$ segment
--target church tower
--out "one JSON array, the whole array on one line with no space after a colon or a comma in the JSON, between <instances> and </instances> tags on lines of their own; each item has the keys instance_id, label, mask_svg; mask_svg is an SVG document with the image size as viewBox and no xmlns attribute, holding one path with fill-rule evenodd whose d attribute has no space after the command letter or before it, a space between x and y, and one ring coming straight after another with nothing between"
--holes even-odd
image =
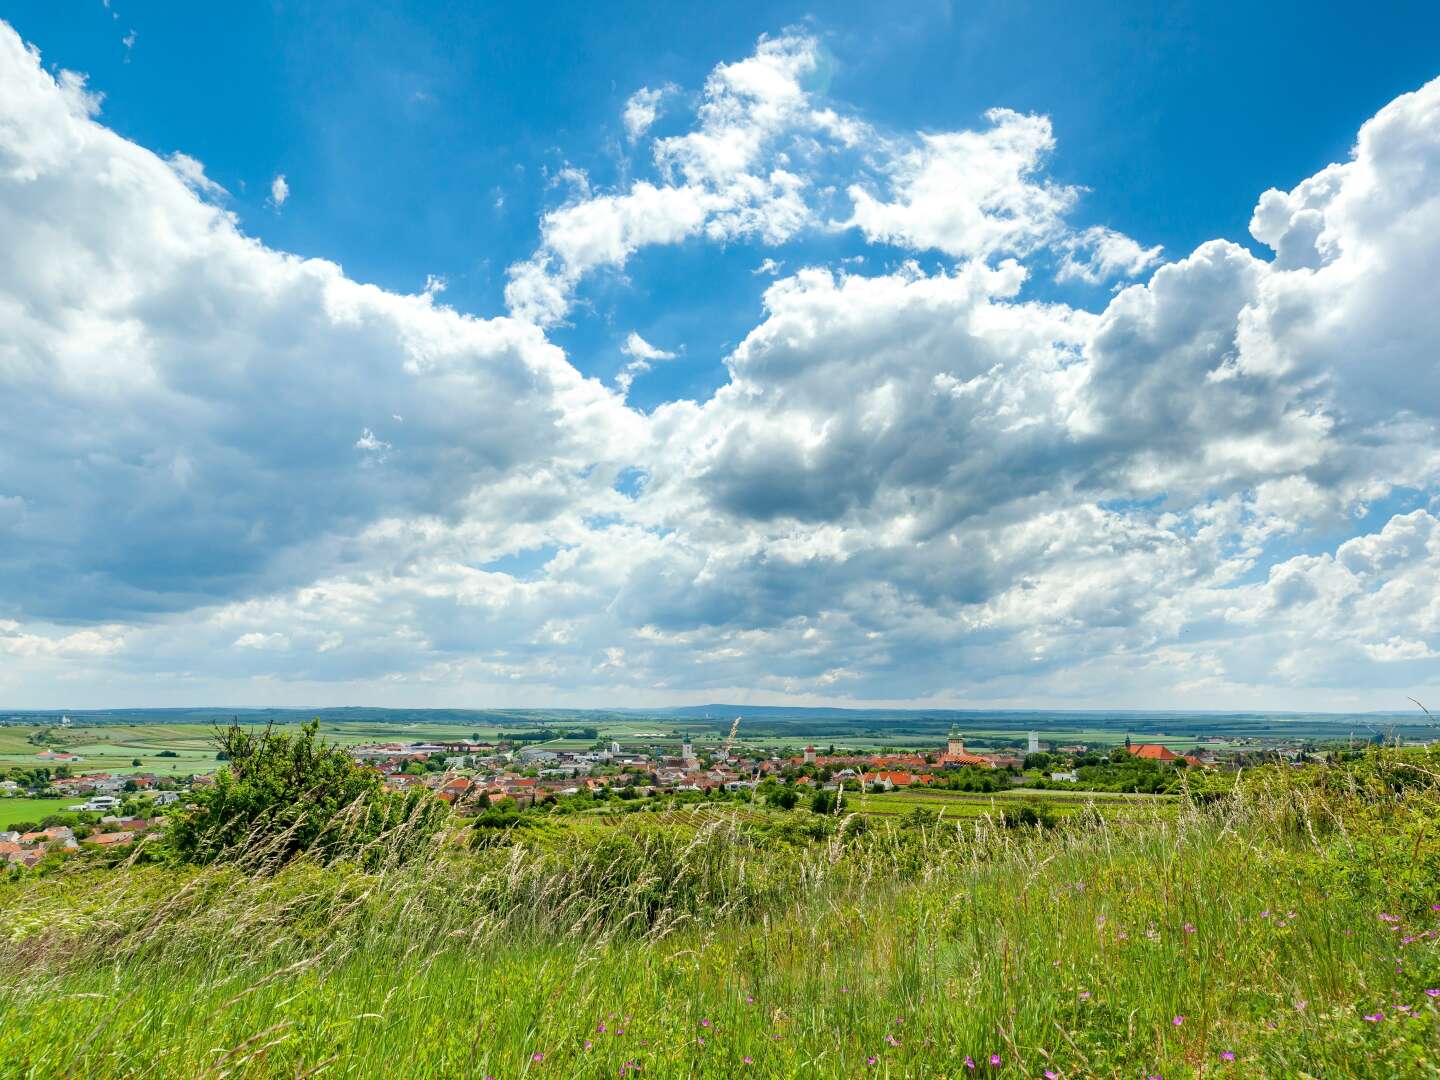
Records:
<instances>
[{"instance_id":1,"label":"church tower","mask_svg":"<svg viewBox=\"0 0 1440 1080\"><path fill-rule=\"evenodd\" d=\"M962 736L959 732L952 729L947 742L947 754L953 755L964 754L965 750Z\"/></svg>"}]
</instances>

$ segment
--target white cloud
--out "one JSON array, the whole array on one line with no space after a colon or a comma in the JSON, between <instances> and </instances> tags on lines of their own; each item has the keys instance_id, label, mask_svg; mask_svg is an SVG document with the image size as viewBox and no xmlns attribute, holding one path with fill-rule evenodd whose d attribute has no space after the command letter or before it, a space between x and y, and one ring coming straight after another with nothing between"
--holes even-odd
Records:
<instances>
[{"instance_id":1,"label":"white cloud","mask_svg":"<svg viewBox=\"0 0 1440 1080\"><path fill-rule=\"evenodd\" d=\"M50 76L7 28L0 32L0 501L0 691L12 702L46 699L56 684L91 700L324 700L621 703L746 694L756 699L1342 707L1395 705L1435 684L1440 638L1440 415L1433 342L1440 339L1440 82L1398 99L1362 128L1353 158L1259 201L1251 228L1274 260L1218 239L1172 261L1103 225L1077 231L1067 220L1078 193L1045 175L1056 138L1044 118L997 110L979 131L881 134L810 88L821 59L813 39L787 34L712 72L689 130L651 143L656 171L612 190L572 170L532 257L511 269L508 318L473 319L435 301L442 279L407 297L349 280L335 264L274 251L245 235L196 160L152 155L95 121L99 101L76 75ZM625 268L644 247L695 240L760 247L844 220L859 240L949 256L954 266L897 262L887 249L781 275L791 252L754 253L766 287L762 317L725 359L729 380L711 397L635 412L622 399L635 377L678 354L628 332L615 392L581 375L538 325L566 318L587 274ZM1091 311L1031 298L1031 265L1095 284L1146 274Z\"/></svg>"},{"instance_id":2,"label":"white cloud","mask_svg":"<svg viewBox=\"0 0 1440 1080\"><path fill-rule=\"evenodd\" d=\"M270 204L278 211L286 202L290 193L289 185L284 174L277 174L273 179L270 186Z\"/></svg>"},{"instance_id":3,"label":"white cloud","mask_svg":"<svg viewBox=\"0 0 1440 1080\"><path fill-rule=\"evenodd\" d=\"M644 87L637 91L627 100L623 113L623 121L627 137L632 143L645 134L658 118L665 97L674 92L675 87L667 85L659 88Z\"/></svg>"},{"instance_id":4,"label":"white cloud","mask_svg":"<svg viewBox=\"0 0 1440 1080\"><path fill-rule=\"evenodd\" d=\"M635 378L651 369L655 363L676 359L676 353L660 349L650 344L635 331L631 331L620 348L623 353L631 358L616 378L616 383L622 395L627 394Z\"/></svg>"},{"instance_id":5,"label":"white cloud","mask_svg":"<svg viewBox=\"0 0 1440 1080\"><path fill-rule=\"evenodd\" d=\"M1094 226L1070 237L1062 243L1065 254L1056 276L1060 281L1076 279L1091 284L1099 284L1117 277L1135 277L1160 261L1162 249L1159 245L1146 249L1130 237L1104 226Z\"/></svg>"},{"instance_id":6,"label":"white cloud","mask_svg":"<svg viewBox=\"0 0 1440 1080\"><path fill-rule=\"evenodd\" d=\"M165 160L179 177L193 190L199 194L215 198L229 197L226 189L206 175L204 165L196 159L181 152L174 152Z\"/></svg>"},{"instance_id":7,"label":"white cloud","mask_svg":"<svg viewBox=\"0 0 1440 1080\"><path fill-rule=\"evenodd\" d=\"M923 135L917 148L897 154L885 167L889 201L874 195L862 184L850 187L855 209L848 224L859 229L871 240L920 249L936 249L957 257L983 259L999 253L1026 253L1063 232L1063 218L1078 197L1076 191L1043 178L1039 171L1055 143L1049 118L993 108L985 115L991 126L985 130Z\"/></svg>"}]
</instances>

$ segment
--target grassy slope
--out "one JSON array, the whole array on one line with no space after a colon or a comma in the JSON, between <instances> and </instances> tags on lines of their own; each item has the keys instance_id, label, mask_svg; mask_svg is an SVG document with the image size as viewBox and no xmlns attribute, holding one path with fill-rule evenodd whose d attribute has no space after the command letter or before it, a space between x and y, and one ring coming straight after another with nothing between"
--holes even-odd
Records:
<instances>
[{"instance_id":1,"label":"grassy slope","mask_svg":"<svg viewBox=\"0 0 1440 1080\"><path fill-rule=\"evenodd\" d=\"M587 1077L619 1074L629 1062L651 1077L1007 1076L1328 1077L1437 1076L1439 963L1436 940L1440 845L1427 834L1433 796L1347 810L1339 831L1333 806L1311 792L1284 789L1268 797L1033 838L989 829L919 833L874 824L866 834L794 847L744 831L765 816L672 815L613 827L564 822L558 847L447 853L384 876L295 864L274 878L154 867L53 876L0 887L0 1076L361 1076Z\"/></svg>"}]
</instances>

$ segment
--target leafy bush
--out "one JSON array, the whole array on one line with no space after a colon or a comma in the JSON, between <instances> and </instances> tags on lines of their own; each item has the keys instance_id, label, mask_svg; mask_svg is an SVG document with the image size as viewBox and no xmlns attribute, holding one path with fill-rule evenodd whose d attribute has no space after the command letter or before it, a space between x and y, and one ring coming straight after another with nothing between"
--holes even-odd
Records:
<instances>
[{"instance_id":1,"label":"leafy bush","mask_svg":"<svg viewBox=\"0 0 1440 1080\"><path fill-rule=\"evenodd\" d=\"M257 865L282 864L304 853L324 862L356 857L367 865L404 860L430 840L448 811L427 792L386 793L377 774L354 763L343 749L318 739L318 720L302 726L298 734L277 734L269 728L255 735L233 724L216 736L227 766L216 773L214 785L194 792L190 807L172 814L167 839L169 851L182 862L240 861Z\"/></svg>"}]
</instances>

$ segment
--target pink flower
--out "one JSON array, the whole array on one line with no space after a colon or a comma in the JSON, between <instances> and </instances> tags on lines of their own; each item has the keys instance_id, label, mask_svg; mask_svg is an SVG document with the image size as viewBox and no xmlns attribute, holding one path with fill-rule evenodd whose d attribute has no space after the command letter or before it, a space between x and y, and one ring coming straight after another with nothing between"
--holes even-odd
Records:
<instances>
[{"instance_id":1,"label":"pink flower","mask_svg":"<svg viewBox=\"0 0 1440 1080\"><path fill-rule=\"evenodd\" d=\"M891 1034L887 1034L885 1037L886 1042L893 1047L900 1045L898 1040Z\"/></svg>"},{"instance_id":2,"label":"pink flower","mask_svg":"<svg viewBox=\"0 0 1440 1080\"><path fill-rule=\"evenodd\" d=\"M707 1028L711 1026L711 1021L707 1018L702 1018L700 1025L703 1027Z\"/></svg>"},{"instance_id":3,"label":"pink flower","mask_svg":"<svg viewBox=\"0 0 1440 1080\"><path fill-rule=\"evenodd\" d=\"M1440 997L1440 989L1432 988L1424 991L1427 996L1434 997Z\"/></svg>"},{"instance_id":4,"label":"pink flower","mask_svg":"<svg viewBox=\"0 0 1440 1080\"><path fill-rule=\"evenodd\" d=\"M974 1070L976 1067L974 1060L968 1055L964 1059L964 1064L967 1069Z\"/></svg>"},{"instance_id":5,"label":"pink flower","mask_svg":"<svg viewBox=\"0 0 1440 1080\"><path fill-rule=\"evenodd\" d=\"M1383 1012L1378 1011L1373 1014L1367 1014L1363 1017L1367 1022L1376 1023L1381 1021L1384 1019Z\"/></svg>"},{"instance_id":6,"label":"pink flower","mask_svg":"<svg viewBox=\"0 0 1440 1080\"><path fill-rule=\"evenodd\" d=\"M1196 928L1191 924L1187 922L1182 928L1185 934L1193 934L1196 932Z\"/></svg>"},{"instance_id":7,"label":"pink flower","mask_svg":"<svg viewBox=\"0 0 1440 1080\"><path fill-rule=\"evenodd\" d=\"M541 1062L544 1058L544 1054L538 1051L532 1054L532 1060L536 1062Z\"/></svg>"},{"instance_id":8,"label":"pink flower","mask_svg":"<svg viewBox=\"0 0 1440 1080\"><path fill-rule=\"evenodd\" d=\"M597 1025L597 1032L602 1034L606 1032L606 1025L602 1022Z\"/></svg>"},{"instance_id":9,"label":"pink flower","mask_svg":"<svg viewBox=\"0 0 1440 1080\"><path fill-rule=\"evenodd\" d=\"M867 1065L872 1067L876 1065L878 1060L875 1056L871 1056L867 1058Z\"/></svg>"},{"instance_id":10,"label":"pink flower","mask_svg":"<svg viewBox=\"0 0 1440 1080\"><path fill-rule=\"evenodd\" d=\"M753 1064L753 1060L750 1056L746 1056L742 1058L743 1063L747 1066Z\"/></svg>"},{"instance_id":11,"label":"pink flower","mask_svg":"<svg viewBox=\"0 0 1440 1080\"><path fill-rule=\"evenodd\" d=\"M1079 1000L1088 1000L1091 996L1091 992L1087 990L1079 992L1078 996Z\"/></svg>"},{"instance_id":12,"label":"pink flower","mask_svg":"<svg viewBox=\"0 0 1440 1080\"><path fill-rule=\"evenodd\" d=\"M1059 1080L1059 1073L1049 1069L1046 1069L1044 1073L1045 1080Z\"/></svg>"},{"instance_id":13,"label":"pink flower","mask_svg":"<svg viewBox=\"0 0 1440 1080\"><path fill-rule=\"evenodd\" d=\"M991 1054L989 1060L991 1066L997 1067L1001 1065L1001 1057L997 1054Z\"/></svg>"},{"instance_id":14,"label":"pink flower","mask_svg":"<svg viewBox=\"0 0 1440 1080\"><path fill-rule=\"evenodd\" d=\"M1186 1018L1182 1015L1176 1015L1172 1020L1172 1025L1177 1027L1182 1025Z\"/></svg>"},{"instance_id":15,"label":"pink flower","mask_svg":"<svg viewBox=\"0 0 1440 1080\"><path fill-rule=\"evenodd\" d=\"M1232 1051L1223 1051L1219 1056L1222 1061L1231 1062L1235 1061L1236 1055Z\"/></svg>"},{"instance_id":16,"label":"pink flower","mask_svg":"<svg viewBox=\"0 0 1440 1080\"><path fill-rule=\"evenodd\" d=\"M592 1042L587 1039L584 1043L583 1050L589 1051L592 1047Z\"/></svg>"}]
</instances>

